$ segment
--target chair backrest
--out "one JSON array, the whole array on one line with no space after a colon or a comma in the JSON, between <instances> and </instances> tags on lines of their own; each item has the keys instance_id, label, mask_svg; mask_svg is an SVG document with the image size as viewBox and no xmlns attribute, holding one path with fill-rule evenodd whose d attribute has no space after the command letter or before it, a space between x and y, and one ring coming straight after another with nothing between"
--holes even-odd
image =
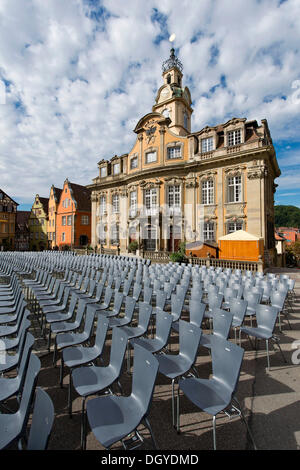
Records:
<instances>
[{"instance_id":1,"label":"chair backrest","mask_svg":"<svg viewBox=\"0 0 300 470\"><path fill-rule=\"evenodd\" d=\"M233 316L233 321L234 321L240 325L242 324L244 319L248 304L247 300L242 300L237 298L233 298L229 300L229 306L230 312Z\"/></svg>"},{"instance_id":2,"label":"chair backrest","mask_svg":"<svg viewBox=\"0 0 300 470\"><path fill-rule=\"evenodd\" d=\"M30 409L39 371L40 371L41 365L40 359L33 353L31 353L25 379L24 384L20 405L18 412L17 412L21 418L22 426L21 434L24 435L26 428L30 412Z\"/></svg>"},{"instance_id":3,"label":"chair backrest","mask_svg":"<svg viewBox=\"0 0 300 470\"><path fill-rule=\"evenodd\" d=\"M104 300L104 304L108 305L110 304L113 293L113 289L109 286L107 286L105 290Z\"/></svg>"},{"instance_id":4,"label":"chair backrest","mask_svg":"<svg viewBox=\"0 0 300 470\"><path fill-rule=\"evenodd\" d=\"M237 387L244 353L244 349L229 341L220 337L214 336L211 342L212 368L213 378L222 383L227 391L228 395L227 397L229 400Z\"/></svg>"},{"instance_id":5,"label":"chair backrest","mask_svg":"<svg viewBox=\"0 0 300 470\"><path fill-rule=\"evenodd\" d=\"M137 301L138 301L142 290L142 286L141 284L136 282L134 285L133 290L132 297Z\"/></svg>"},{"instance_id":6,"label":"chair backrest","mask_svg":"<svg viewBox=\"0 0 300 470\"><path fill-rule=\"evenodd\" d=\"M248 306L255 306L258 304L259 304L261 298L261 294L251 292L246 289L245 290L243 296L246 301L248 302Z\"/></svg>"},{"instance_id":7,"label":"chair backrest","mask_svg":"<svg viewBox=\"0 0 300 470\"><path fill-rule=\"evenodd\" d=\"M256 314L256 319L258 327L265 329L270 335L272 335L275 325L278 313L278 308L268 305L261 305L257 305L257 306L255 310Z\"/></svg>"},{"instance_id":8,"label":"chair backrest","mask_svg":"<svg viewBox=\"0 0 300 470\"><path fill-rule=\"evenodd\" d=\"M110 365L114 370L116 379L120 375L123 362L126 350L127 344L127 336L125 332L124 332L122 328L114 327L112 333L112 338L110 356Z\"/></svg>"},{"instance_id":9,"label":"chair backrest","mask_svg":"<svg viewBox=\"0 0 300 470\"><path fill-rule=\"evenodd\" d=\"M165 345L167 344L169 337L171 329L172 321L172 316L168 313L161 311L162 312L157 312L156 317L156 339L158 339Z\"/></svg>"},{"instance_id":10,"label":"chair backrest","mask_svg":"<svg viewBox=\"0 0 300 470\"><path fill-rule=\"evenodd\" d=\"M104 346L108 329L109 324L109 320L103 315L99 314L97 316L97 324L95 336L95 341L94 345L98 347L100 351L100 355L101 354Z\"/></svg>"},{"instance_id":11,"label":"chair backrest","mask_svg":"<svg viewBox=\"0 0 300 470\"><path fill-rule=\"evenodd\" d=\"M202 323L206 307L206 304L202 303L197 300L190 299L189 306L190 323L200 328Z\"/></svg>"},{"instance_id":12,"label":"chair backrest","mask_svg":"<svg viewBox=\"0 0 300 470\"><path fill-rule=\"evenodd\" d=\"M27 369L29 361L32 348L35 341L34 337L31 333L27 332L25 340L25 342L20 361L18 371L18 376L20 381L19 384L19 392L22 392L23 387Z\"/></svg>"},{"instance_id":13,"label":"chair backrest","mask_svg":"<svg viewBox=\"0 0 300 470\"><path fill-rule=\"evenodd\" d=\"M166 292L162 291L157 291L156 294L156 307L157 307L163 310L164 309L167 298L167 296Z\"/></svg>"},{"instance_id":14,"label":"chair backrest","mask_svg":"<svg viewBox=\"0 0 300 470\"><path fill-rule=\"evenodd\" d=\"M220 309L215 309L213 312L213 335L214 335L227 339L228 337L232 322L233 318L233 314Z\"/></svg>"},{"instance_id":15,"label":"chair backrest","mask_svg":"<svg viewBox=\"0 0 300 470\"><path fill-rule=\"evenodd\" d=\"M150 319L152 312L152 306L148 303L144 302L140 302L139 305L139 313L138 326L142 328L145 331L147 331Z\"/></svg>"},{"instance_id":16,"label":"chair backrest","mask_svg":"<svg viewBox=\"0 0 300 470\"><path fill-rule=\"evenodd\" d=\"M126 296L125 305L125 317L126 319L131 321L134 311L136 303L135 299L131 298L133 297Z\"/></svg>"},{"instance_id":17,"label":"chair backrest","mask_svg":"<svg viewBox=\"0 0 300 470\"><path fill-rule=\"evenodd\" d=\"M144 348L136 344L134 346L134 360L133 367L132 390L131 395L137 399L140 409L135 409L141 418L148 413L150 408L159 366L157 358Z\"/></svg>"},{"instance_id":18,"label":"chair backrest","mask_svg":"<svg viewBox=\"0 0 300 470\"><path fill-rule=\"evenodd\" d=\"M114 298L114 305L113 310L119 312L121 309L124 297L123 293L118 291L115 291Z\"/></svg>"},{"instance_id":19,"label":"chair backrest","mask_svg":"<svg viewBox=\"0 0 300 470\"><path fill-rule=\"evenodd\" d=\"M45 391L38 387L36 391L33 414L27 446L27 450L46 450L48 446L48 443L54 420L54 407L51 399Z\"/></svg>"},{"instance_id":20,"label":"chair backrest","mask_svg":"<svg viewBox=\"0 0 300 470\"><path fill-rule=\"evenodd\" d=\"M153 290L152 287L146 286L144 286L144 292L143 301L149 304L150 304L152 297Z\"/></svg>"},{"instance_id":21,"label":"chair backrest","mask_svg":"<svg viewBox=\"0 0 300 470\"><path fill-rule=\"evenodd\" d=\"M195 361L202 332L200 328L190 323L183 320L179 320L179 354L185 357L189 362L191 367Z\"/></svg>"},{"instance_id":22,"label":"chair backrest","mask_svg":"<svg viewBox=\"0 0 300 470\"><path fill-rule=\"evenodd\" d=\"M217 308L220 308L223 300L223 294L209 294L208 299L209 307L212 311L213 310Z\"/></svg>"}]
</instances>

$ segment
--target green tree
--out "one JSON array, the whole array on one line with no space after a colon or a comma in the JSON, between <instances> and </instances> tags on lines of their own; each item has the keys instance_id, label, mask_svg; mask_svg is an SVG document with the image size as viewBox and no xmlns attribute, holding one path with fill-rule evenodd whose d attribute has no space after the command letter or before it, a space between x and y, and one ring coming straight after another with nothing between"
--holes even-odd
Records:
<instances>
[{"instance_id":1,"label":"green tree","mask_svg":"<svg viewBox=\"0 0 300 470\"><path fill-rule=\"evenodd\" d=\"M278 205L274 207L275 215L275 226L278 227L282 226L287 227L300 227L300 208L293 206Z\"/></svg>"}]
</instances>

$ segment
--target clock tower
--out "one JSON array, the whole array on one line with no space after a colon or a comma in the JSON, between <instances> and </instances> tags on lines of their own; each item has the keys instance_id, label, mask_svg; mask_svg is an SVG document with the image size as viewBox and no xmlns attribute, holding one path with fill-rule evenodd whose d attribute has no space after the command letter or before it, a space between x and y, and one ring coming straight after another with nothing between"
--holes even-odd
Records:
<instances>
[{"instance_id":1,"label":"clock tower","mask_svg":"<svg viewBox=\"0 0 300 470\"><path fill-rule=\"evenodd\" d=\"M158 91L156 98L155 104L152 109L155 112L161 113L165 117L169 117L171 121L169 126L169 129L177 135L185 136L191 132L191 115L193 111L191 107L191 96L188 87L182 88L183 67L179 59L175 55L173 47L170 52L170 57L162 65L163 74L162 75L164 82Z\"/></svg>"}]
</instances>

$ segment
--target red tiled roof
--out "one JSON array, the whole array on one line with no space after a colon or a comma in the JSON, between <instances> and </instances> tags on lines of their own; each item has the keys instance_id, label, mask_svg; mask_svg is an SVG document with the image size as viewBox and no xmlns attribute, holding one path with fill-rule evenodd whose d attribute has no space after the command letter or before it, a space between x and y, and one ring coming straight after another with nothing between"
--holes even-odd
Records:
<instances>
[{"instance_id":1,"label":"red tiled roof","mask_svg":"<svg viewBox=\"0 0 300 470\"><path fill-rule=\"evenodd\" d=\"M91 212L91 190L88 188L84 186L69 182L69 185L72 191L74 199L76 202L77 206L77 210Z\"/></svg>"}]
</instances>

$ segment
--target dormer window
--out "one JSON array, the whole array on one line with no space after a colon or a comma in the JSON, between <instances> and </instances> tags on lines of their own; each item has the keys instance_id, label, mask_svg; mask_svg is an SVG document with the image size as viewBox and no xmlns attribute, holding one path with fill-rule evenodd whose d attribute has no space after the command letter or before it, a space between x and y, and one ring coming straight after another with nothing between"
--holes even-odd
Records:
<instances>
[{"instance_id":1,"label":"dormer window","mask_svg":"<svg viewBox=\"0 0 300 470\"><path fill-rule=\"evenodd\" d=\"M107 175L107 170L106 166L104 166L100 168L100 176L102 177L106 177Z\"/></svg>"},{"instance_id":2,"label":"dormer window","mask_svg":"<svg viewBox=\"0 0 300 470\"><path fill-rule=\"evenodd\" d=\"M120 174L120 163L117 163L113 165L113 174L116 175Z\"/></svg>"},{"instance_id":3,"label":"dormer window","mask_svg":"<svg viewBox=\"0 0 300 470\"><path fill-rule=\"evenodd\" d=\"M178 146L174 146L170 147L167 148L167 159L174 159L181 158L181 147L179 144Z\"/></svg>"},{"instance_id":4,"label":"dormer window","mask_svg":"<svg viewBox=\"0 0 300 470\"><path fill-rule=\"evenodd\" d=\"M201 140L201 151L202 153L209 152L214 150L214 141L213 137L209 137Z\"/></svg>"},{"instance_id":5,"label":"dormer window","mask_svg":"<svg viewBox=\"0 0 300 470\"><path fill-rule=\"evenodd\" d=\"M241 144L241 135L242 137L241 129L235 129L237 130L229 131L227 134L227 144L228 146L232 146L236 145Z\"/></svg>"},{"instance_id":6,"label":"dormer window","mask_svg":"<svg viewBox=\"0 0 300 470\"><path fill-rule=\"evenodd\" d=\"M156 151L149 151L151 152L147 152L145 157L146 159L146 163L150 163L158 161L157 160L157 155Z\"/></svg>"}]
</instances>

